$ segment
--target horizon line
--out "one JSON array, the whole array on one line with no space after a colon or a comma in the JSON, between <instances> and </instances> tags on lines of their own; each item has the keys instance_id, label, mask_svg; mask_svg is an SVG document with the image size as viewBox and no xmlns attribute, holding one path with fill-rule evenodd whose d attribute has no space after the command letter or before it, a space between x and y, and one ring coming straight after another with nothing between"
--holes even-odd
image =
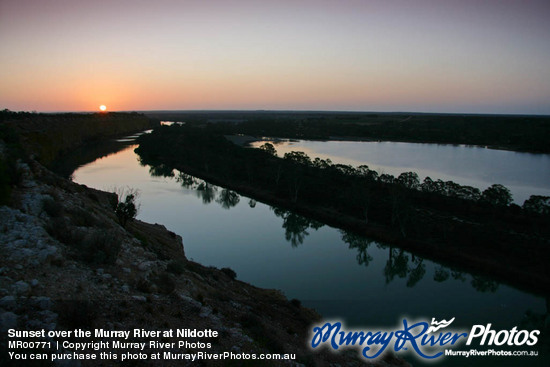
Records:
<instances>
[{"instance_id":1,"label":"horizon line","mask_svg":"<svg viewBox=\"0 0 550 367\"><path fill-rule=\"evenodd\" d=\"M161 109L139 110L126 110L88 111L83 110L79 111L75 110L53 111L35 111L37 110L27 111L22 110L18 111L12 110L4 107L1 111L7 110L13 112L41 113L48 114L77 113L84 113L88 114L93 113L159 113L182 112L224 112L233 113L237 112L258 113L334 113L357 114L392 114L397 115L401 114L430 115L457 115L480 116L525 116L550 117L550 114L522 113L501 113L495 112L491 113L471 112L432 112L410 111L385 111L331 110L289 109Z\"/></svg>"}]
</instances>

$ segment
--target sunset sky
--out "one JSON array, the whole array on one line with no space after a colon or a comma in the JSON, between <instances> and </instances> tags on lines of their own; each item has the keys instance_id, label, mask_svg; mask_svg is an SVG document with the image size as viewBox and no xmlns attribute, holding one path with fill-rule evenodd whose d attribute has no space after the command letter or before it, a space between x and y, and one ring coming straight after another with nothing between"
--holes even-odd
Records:
<instances>
[{"instance_id":1,"label":"sunset sky","mask_svg":"<svg viewBox=\"0 0 550 367\"><path fill-rule=\"evenodd\" d=\"M96 111L102 103L110 110L231 109L391 111L550 114L550 0L423 0L386 1L356 0L275 1L187 0L0 0L0 109L48 111Z\"/></svg>"}]
</instances>

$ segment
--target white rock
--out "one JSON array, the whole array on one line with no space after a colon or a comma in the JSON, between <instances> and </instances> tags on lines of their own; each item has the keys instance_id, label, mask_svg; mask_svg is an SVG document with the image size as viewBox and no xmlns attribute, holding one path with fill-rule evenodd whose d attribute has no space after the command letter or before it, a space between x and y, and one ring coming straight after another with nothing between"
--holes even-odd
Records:
<instances>
[{"instance_id":1,"label":"white rock","mask_svg":"<svg viewBox=\"0 0 550 367\"><path fill-rule=\"evenodd\" d=\"M138 269L141 271L145 271L149 270L154 263L155 262L149 261L143 261L145 262L141 262L138 266Z\"/></svg>"},{"instance_id":2,"label":"white rock","mask_svg":"<svg viewBox=\"0 0 550 367\"><path fill-rule=\"evenodd\" d=\"M202 307L202 303L192 298L180 293L178 296L180 299L196 307Z\"/></svg>"}]
</instances>

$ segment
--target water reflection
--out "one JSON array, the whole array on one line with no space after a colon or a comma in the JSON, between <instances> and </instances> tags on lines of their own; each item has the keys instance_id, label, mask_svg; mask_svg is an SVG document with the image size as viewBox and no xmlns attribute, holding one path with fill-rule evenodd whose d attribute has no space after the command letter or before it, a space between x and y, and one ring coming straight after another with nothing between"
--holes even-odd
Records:
<instances>
[{"instance_id":1,"label":"water reflection","mask_svg":"<svg viewBox=\"0 0 550 367\"><path fill-rule=\"evenodd\" d=\"M198 197L202 198L202 200L204 204L208 204L212 202L216 198L217 192L217 187L206 182L203 182L199 183L196 189L197 195Z\"/></svg>"},{"instance_id":2,"label":"water reflection","mask_svg":"<svg viewBox=\"0 0 550 367\"><path fill-rule=\"evenodd\" d=\"M173 169L163 164L162 164L155 166L151 166L149 169L149 174L154 177L174 177Z\"/></svg>"},{"instance_id":3,"label":"water reflection","mask_svg":"<svg viewBox=\"0 0 550 367\"><path fill-rule=\"evenodd\" d=\"M342 236L342 241L348 244L349 249L355 249L359 252L356 257L358 264L361 265L368 266L373 259L373 257L368 253L368 249L373 243L377 245L378 248L381 248L381 245L374 241L348 231L339 230Z\"/></svg>"},{"instance_id":4,"label":"water reflection","mask_svg":"<svg viewBox=\"0 0 550 367\"><path fill-rule=\"evenodd\" d=\"M215 200L217 193L217 186L208 183L193 176L186 174L180 171L175 177L176 182L178 182L183 188L188 189L195 191L197 197L201 198L204 204L208 204Z\"/></svg>"},{"instance_id":5,"label":"water reflection","mask_svg":"<svg viewBox=\"0 0 550 367\"><path fill-rule=\"evenodd\" d=\"M484 277L474 275L471 284L477 291L484 292L495 293L500 285L497 282Z\"/></svg>"},{"instance_id":6,"label":"water reflection","mask_svg":"<svg viewBox=\"0 0 550 367\"><path fill-rule=\"evenodd\" d=\"M240 197L236 192L226 189L222 189L220 193L220 194L216 200L224 209L229 209L237 205L240 201Z\"/></svg>"},{"instance_id":7,"label":"water reflection","mask_svg":"<svg viewBox=\"0 0 550 367\"><path fill-rule=\"evenodd\" d=\"M282 226L285 230L285 239L291 243L292 247L296 247L299 245L303 244L304 240L309 234L308 230L309 228L317 230L325 225L317 221L306 218L290 211L279 208L271 207L271 209L277 217L283 218L283 224Z\"/></svg>"},{"instance_id":8,"label":"water reflection","mask_svg":"<svg viewBox=\"0 0 550 367\"><path fill-rule=\"evenodd\" d=\"M180 183L181 186L185 188L194 188L194 186L197 182L197 180L193 176L180 172L176 177L176 182Z\"/></svg>"},{"instance_id":9,"label":"water reflection","mask_svg":"<svg viewBox=\"0 0 550 367\"><path fill-rule=\"evenodd\" d=\"M398 279L403 279L407 288L413 288L424 279L428 271L424 258L417 256L402 249L387 245L378 242L345 230L339 230L342 242L347 244L349 249L357 251L356 260L359 265L367 267L376 262L374 257L369 252L369 248L375 248L379 251L387 251L387 257L382 273L386 284L390 284ZM218 203L222 208L227 210L236 206L241 201L241 196L234 191L216 186L194 176L181 172L176 173L164 165L160 164L156 166L150 166L149 172L152 177L164 177L173 179L180 184L182 188L194 191L198 198L202 199L203 204ZM269 207L275 216L282 219L282 226L285 240L294 248L302 245L312 230L316 231L325 225L320 222L305 217L291 211L275 207ZM432 269L431 279L438 284L452 280L462 282L467 282L467 276L462 272L438 264ZM499 287L499 282L480 276L472 275L470 283L473 289L479 292L488 293L495 293ZM253 199L248 199L248 206L253 209L258 203Z\"/></svg>"},{"instance_id":10,"label":"water reflection","mask_svg":"<svg viewBox=\"0 0 550 367\"><path fill-rule=\"evenodd\" d=\"M184 188L194 190L199 198L201 198L204 204L208 204L214 201L220 204L222 208L229 209L236 206L240 201L240 195L233 191L225 188L219 191L218 187L196 177L180 172L175 177L176 181ZM164 177L171 177L174 175L166 170L163 172L165 173ZM252 200L248 203L252 208L255 203L251 205Z\"/></svg>"},{"instance_id":11,"label":"water reflection","mask_svg":"<svg viewBox=\"0 0 550 367\"><path fill-rule=\"evenodd\" d=\"M94 141L83 145L69 154L64 155L62 159L57 159L54 163L52 169L53 171L63 177L72 179L72 174L77 168L95 161L103 157L108 157L117 153L123 150L134 143L135 138L133 139L124 139L124 142L120 142L116 140L109 140L98 142Z\"/></svg>"}]
</instances>

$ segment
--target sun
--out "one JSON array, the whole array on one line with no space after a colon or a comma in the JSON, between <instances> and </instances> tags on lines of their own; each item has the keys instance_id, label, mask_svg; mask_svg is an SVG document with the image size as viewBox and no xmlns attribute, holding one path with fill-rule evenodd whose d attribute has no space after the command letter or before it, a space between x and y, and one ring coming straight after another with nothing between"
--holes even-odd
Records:
<instances>
[{"instance_id":1,"label":"sun","mask_svg":"<svg viewBox=\"0 0 550 367\"><path fill-rule=\"evenodd\" d=\"M108 108L104 105L100 105L99 108L102 112L106 111L107 109Z\"/></svg>"}]
</instances>

